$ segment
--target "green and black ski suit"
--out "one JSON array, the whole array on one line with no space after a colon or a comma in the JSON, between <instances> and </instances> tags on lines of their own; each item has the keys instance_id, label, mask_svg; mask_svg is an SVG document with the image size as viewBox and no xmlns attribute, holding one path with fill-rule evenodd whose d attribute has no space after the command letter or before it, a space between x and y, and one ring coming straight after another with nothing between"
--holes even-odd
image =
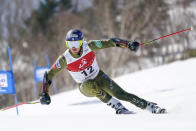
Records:
<instances>
[{"instance_id":1,"label":"green and black ski suit","mask_svg":"<svg viewBox=\"0 0 196 131\"><path fill-rule=\"evenodd\" d=\"M133 104L142 109L145 109L147 105L147 101L143 99L142 99L135 95L127 92L124 90L110 78L101 70L99 69L95 76L91 76L90 80L87 76L87 79L82 81L82 82L75 80L78 84L79 89L81 93L88 97L96 97L102 101L102 102L106 103L113 97L117 98L117 99L129 102ZM76 60L82 59L83 65L79 64L81 68L82 67L86 65L87 66L82 69L85 69L84 71L80 69L82 75L87 75L87 74L86 70L88 70L88 74L90 71L90 73L94 71L94 69L90 68L90 65L86 64L84 60L90 61L93 57L94 59L93 55L91 55L92 57L87 57L83 60L83 53L88 50L83 47L82 47L80 52L76 55L72 53L69 49L65 53L60 56L48 72L48 77L51 82L52 78L59 72L63 69L67 67L68 71L73 70L73 66L77 66L77 63L72 65L71 67L68 63L73 63L68 60L70 58ZM124 44L118 44L113 41L110 39L108 40L94 40L87 42L86 43L88 47L91 51L90 53L95 52L96 50L113 47L126 47L126 45ZM76 74L71 74L72 76L72 77ZM92 64L92 61L88 63ZM66 58L68 54L68 58ZM76 76L74 76L74 77L78 77Z\"/></svg>"}]
</instances>

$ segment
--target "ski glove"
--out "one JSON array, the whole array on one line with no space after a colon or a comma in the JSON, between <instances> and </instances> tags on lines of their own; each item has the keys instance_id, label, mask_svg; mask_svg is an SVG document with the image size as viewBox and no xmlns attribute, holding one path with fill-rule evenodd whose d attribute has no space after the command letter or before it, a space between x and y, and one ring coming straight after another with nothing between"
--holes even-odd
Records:
<instances>
[{"instance_id":1,"label":"ski glove","mask_svg":"<svg viewBox=\"0 0 196 131\"><path fill-rule=\"evenodd\" d=\"M48 79L48 74L49 73L45 72L43 80L43 84L40 95L41 99L40 97L40 103L43 104L49 105L51 102L51 101L50 97L48 93L48 89L52 82Z\"/></svg>"},{"instance_id":2,"label":"ski glove","mask_svg":"<svg viewBox=\"0 0 196 131\"><path fill-rule=\"evenodd\" d=\"M135 52L137 51L139 47L139 43L137 41L133 41L133 42L128 44L128 48L132 51L136 51Z\"/></svg>"},{"instance_id":3,"label":"ski glove","mask_svg":"<svg viewBox=\"0 0 196 131\"><path fill-rule=\"evenodd\" d=\"M49 94L45 92L44 92L40 94L41 98L40 99L40 103L44 105L48 105L52 102L51 101Z\"/></svg>"}]
</instances>

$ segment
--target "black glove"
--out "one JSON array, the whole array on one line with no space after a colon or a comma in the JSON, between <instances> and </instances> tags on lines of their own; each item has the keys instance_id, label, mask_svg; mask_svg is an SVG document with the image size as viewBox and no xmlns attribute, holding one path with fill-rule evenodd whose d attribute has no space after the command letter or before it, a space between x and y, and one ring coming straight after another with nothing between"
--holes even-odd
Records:
<instances>
[{"instance_id":1,"label":"black glove","mask_svg":"<svg viewBox=\"0 0 196 131\"><path fill-rule=\"evenodd\" d=\"M133 42L128 44L128 48L132 51L136 51L135 52L138 50L139 46L139 42L135 41L133 41Z\"/></svg>"},{"instance_id":2,"label":"black glove","mask_svg":"<svg viewBox=\"0 0 196 131\"><path fill-rule=\"evenodd\" d=\"M44 92L40 94L41 98L40 99L40 103L44 105L48 105L52 102L51 101L49 94L45 92Z\"/></svg>"},{"instance_id":3,"label":"black glove","mask_svg":"<svg viewBox=\"0 0 196 131\"><path fill-rule=\"evenodd\" d=\"M40 103L43 104L48 105L52 102L51 101L50 97L48 93L48 88L51 84L52 82L48 79L48 75L47 72L45 72L43 80L43 85L41 89L40 98Z\"/></svg>"}]
</instances>

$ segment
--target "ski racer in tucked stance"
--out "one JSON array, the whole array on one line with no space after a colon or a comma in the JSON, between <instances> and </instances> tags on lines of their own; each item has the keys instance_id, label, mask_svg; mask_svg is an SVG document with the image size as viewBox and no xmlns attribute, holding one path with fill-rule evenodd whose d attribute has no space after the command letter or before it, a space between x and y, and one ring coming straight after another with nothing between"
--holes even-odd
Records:
<instances>
[{"instance_id":1,"label":"ski racer in tucked stance","mask_svg":"<svg viewBox=\"0 0 196 131\"><path fill-rule=\"evenodd\" d=\"M96 60L95 51L101 49L113 47L126 47L132 51L137 51L139 47L139 43L135 41L131 42L126 40L124 40L117 38L113 38L106 40L94 40L87 42L83 40L83 35L81 31L77 29L73 29L67 33L65 42L68 49L59 57L49 71L45 72L44 76L43 83L42 91L40 95L41 96L40 100L41 104L45 104L47 105L51 103L51 100L48 91L51 84L54 76L63 69L66 68L72 77L78 84L79 89L82 94L88 97L96 97L108 105L115 109L116 114L128 114L133 113L124 107L119 100L127 101L142 109L144 109L156 114L167 113L165 109L161 108L155 103L147 101L133 94L131 94L125 91L104 73L99 67Z\"/></svg>"}]
</instances>

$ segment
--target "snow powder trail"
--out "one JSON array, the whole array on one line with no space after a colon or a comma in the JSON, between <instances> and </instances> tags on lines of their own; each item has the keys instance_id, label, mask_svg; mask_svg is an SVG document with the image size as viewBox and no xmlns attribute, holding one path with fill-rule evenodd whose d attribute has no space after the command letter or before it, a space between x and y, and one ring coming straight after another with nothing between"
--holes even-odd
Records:
<instances>
[{"instance_id":1,"label":"snow powder trail","mask_svg":"<svg viewBox=\"0 0 196 131\"><path fill-rule=\"evenodd\" d=\"M196 82L195 78L196 72L196 58L187 60L174 62L170 64L125 75L114 79L122 88L131 93L138 95L138 96L150 101L157 102L160 106L165 108L168 110L168 114L152 114L144 110L142 110L127 102L121 102L130 110L136 112L136 114L124 115L116 115L114 109L102 103L95 98L88 98L82 95L77 89L75 90L59 94L51 97L52 102L49 106L45 105L45 106L39 104L27 105L23 105L19 107L20 116L16 116L16 109L11 109L6 111L0 112L0 131L38 131L42 130L47 131L77 131L81 130L88 131L105 131L103 130L120 131L126 130L133 131L143 131L147 130L154 131L164 131L168 130L187 131L196 131Z\"/></svg>"}]
</instances>

